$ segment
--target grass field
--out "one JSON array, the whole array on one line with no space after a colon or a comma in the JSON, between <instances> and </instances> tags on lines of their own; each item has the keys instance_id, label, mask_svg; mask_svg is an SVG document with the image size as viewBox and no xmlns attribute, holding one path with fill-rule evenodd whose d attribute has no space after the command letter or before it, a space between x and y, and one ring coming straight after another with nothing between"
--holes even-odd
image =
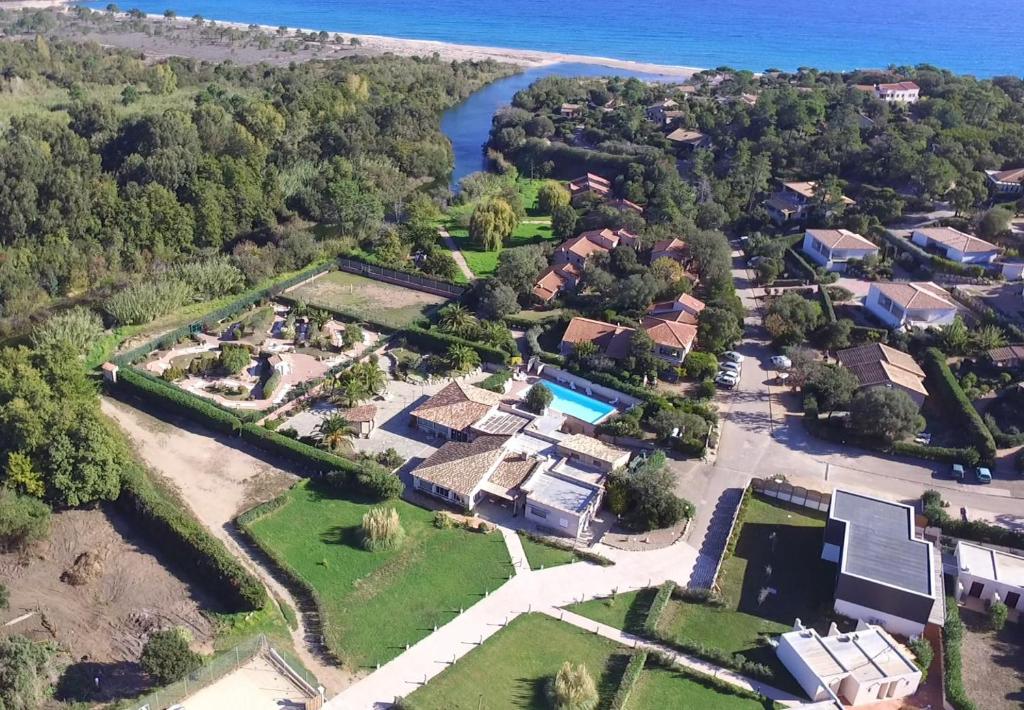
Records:
<instances>
[{"instance_id":1,"label":"grass field","mask_svg":"<svg viewBox=\"0 0 1024 710\"><path fill-rule=\"evenodd\" d=\"M501 535L438 529L433 526L433 512L399 501L387 503L398 510L407 538L398 551L370 553L359 545L359 525L370 503L344 499L307 481L290 490L286 505L249 525L249 529L273 555L309 583L318 592L327 620L325 631L328 644L347 667L366 668L388 660L433 631L434 625L442 625L506 580L512 567Z\"/></svg>"},{"instance_id":2,"label":"grass field","mask_svg":"<svg viewBox=\"0 0 1024 710\"><path fill-rule=\"evenodd\" d=\"M547 568L574 562L577 558L570 550L564 550L532 540L525 536L519 536L531 569Z\"/></svg>"},{"instance_id":3,"label":"grass field","mask_svg":"<svg viewBox=\"0 0 1024 710\"><path fill-rule=\"evenodd\" d=\"M614 694L628 659L628 650L606 639L541 614L526 614L518 617L507 626L407 698L408 706L417 710L504 710L551 707L545 695L545 686L566 660L584 663L597 684L602 703L599 707L606 707Z\"/></svg>"},{"instance_id":4,"label":"grass field","mask_svg":"<svg viewBox=\"0 0 1024 710\"><path fill-rule=\"evenodd\" d=\"M614 597L591 600L566 607L570 611L598 622L635 634L640 634L651 604L657 592L656 587L621 593Z\"/></svg>"},{"instance_id":5,"label":"grass field","mask_svg":"<svg viewBox=\"0 0 1024 710\"><path fill-rule=\"evenodd\" d=\"M331 271L288 292L289 297L306 302L310 306L322 307L337 311L355 318L382 324L395 329L401 329L430 314L434 309L447 302L446 298L340 271Z\"/></svg>"},{"instance_id":6,"label":"grass field","mask_svg":"<svg viewBox=\"0 0 1024 710\"><path fill-rule=\"evenodd\" d=\"M765 706L757 700L722 693L695 680L686 674L673 670L648 665L631 693L628 704L629 710L661 710L669 708L686 708L714 710L756 710Z\"/></svg>"},{"instance_id":7,"label":"grass field","mask_svg":"<svg viewBox=\"0 0 1024 710\"><path fill-rule=\"evenodd\" d=\"M763 643L762 639L791 629L797 616L807 625L817 624L830 614L834 584L829 563L820 560L825 514L751 497L740 530L735 553L724 562L719 582L725 605L721 607L671 600L658 627L671 639L685 639L715 646L730 653L739 653L754 661L766 664L777 671L776 685L787 688L791 682L771 648Z\"/></svg>"}]
</instances>

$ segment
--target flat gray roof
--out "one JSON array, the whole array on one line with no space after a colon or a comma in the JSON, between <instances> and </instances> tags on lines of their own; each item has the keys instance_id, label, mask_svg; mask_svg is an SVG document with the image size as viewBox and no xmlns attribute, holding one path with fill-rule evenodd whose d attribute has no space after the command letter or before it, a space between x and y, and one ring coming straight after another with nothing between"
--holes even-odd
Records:
<instances>
[{"instance_id":1,"label":"flat gray roof","mask_svg":"<svg viewBox=\"0 0 1024 710\"><path fill-rule=\"evenodd\" d=\"M830 517L846 522L846 540L843 551L843 569L851 574L929 596L933 595L930 562L931 544L913 538L914 522L912 510L909 506L837 489L833 495Z\"/></svg>"},{"instance_id":2,"label":"flat gray roof","mask_svg":"<svg viewBox=\"0 0 1024 710\"><path fill-rule=\"evenodd\" d=\"M545 472L537 472L529 480L528 498L556 509L574 513L579 513L583 511L598 492L595 488L581 482L566 479L551 475Z\"/></svg>"}]
</instances>

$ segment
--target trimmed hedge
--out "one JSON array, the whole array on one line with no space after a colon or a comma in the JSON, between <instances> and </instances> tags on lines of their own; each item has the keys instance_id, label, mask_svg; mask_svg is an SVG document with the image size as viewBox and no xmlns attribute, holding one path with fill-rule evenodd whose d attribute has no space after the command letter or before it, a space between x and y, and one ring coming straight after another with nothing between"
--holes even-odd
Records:
<instances>
[{"instance_id":1,"label":"trimmed hedge","mask_svg":"<svg viewBox=\"0 0 1024 710\"><path fill-rule=\"evenodd\" d=\"M227 550L221 542L213 537L191 516L180 502L171 500L158 489L138 465L130 465L122 474L121 492L114 505L151 537L164 552L192 573L218 595L227 608L234 612L254 611L263 608L268 599L264 585L246 570Z\"/></svg>"},{"instance_id":2,"label":"trimmed hedge","mask_svg":"<svg viewBox=\"0 0 1024 710\"><path fill-rule=\"evenodd\" d=\"M509 354L502 350L480 343L468 340L432 329L428 330L417 326L411 326L400 332L400 336L404 337L409 343L432 350L444 352L452 345L460 345L469 347L476 351L483 362L507 366L510 358Z\"/></svg>"},{"instance_id":3,"label":"trimmed hedge","mask_svg":"<svg viewBox=\"0 0 1024 710\"><path fill-rule=\"evenodd\" d=\"M740 688L717 677L694 671L687 667L677 663L669 655L659 652L651 652L649 656L649 660L670 670L686 677L693 682L713 690L721 694L734 696L751 700L761 703L766 708L779 707L769 699L755 692Z\"/></svg>"},{"instance_id":4,"label":"trimmed hedge","mask_svg":"<svg viewBox=\"0 0 1024 710\"><path fill-rule=\"evenodd\" d=\"M648 655L646 650L638 650L632 654L620 681L615 694L609 707L610 710L626 710L630 696L644 670Z\"/></svg>"},{"instance_id":5,"label":"trimmed hedge","mask_svg":"<svg viewBox=\"0 0 1024 710\"><path fill-rule=\"evenodd\" d=\"M363 471L363 467L354 462L331 453L301 442L279 433L254 424L248 424L241 427L241 438L270 453L289 456L311 467L309 473L324 474L335 471L341 471L348 475L350 485L355 483L357 475Z\"/></svg>"},{"instance_id":6,"label":"trimmed hedge","mask_svg":"<svg viewBox=\"0 0 1024 710\"><path fill-rule=\"evenodd\" d=\"M821 303L823 312L828 323L835 323L837 319L831 296L826 285L819 284L819 299Z\"/></svg>"},{"instance_id":7,"label":"trimmed hedge","mask_svg":"<svg viewBox=\"0 0 1024 710\"><path fill-rule=\"evenodd\" d=\"M512 375L511 370L504 369L489 376L476 386L497 393L502 394L505 392L504 387Z\"/></svg>"},{"instance_id":8,"label":"trimmed hedge","mask_svg":"<svg viewBox=\"0 0 1024 710\"><path fill-rule=\"evenodd\" d=\"M943 629L944 647L944 664L945 668L944 681L946 698L956 710L976 710L977 706L968 696L963 684L963 665L961 649L964 628L956 601L952 596L946 596L946 621Z\"/></svg>"},{"instance_id":9,"label":"trimmed hedge","mask_svg":"<svg viewBox=\"0 0 1024 710\"><path fill-rule=\"evenodd\" d=\"M279 371L274 371L265 382L262 389L263 399L268 399L272 398L274 392L280 384L282 377Z\"/></svg>"},{"instance_id":10,"label":"trimmed hedge","mask_svg":"<svg viewBox=\"0 0 1024 710\"><path fill-rule=\"evenodd\" d=\"M695 656L709 662L732 670L743 675L770 683L775 681L775 673L769 666L749 660L740 653L731 653L720 648L691 639L662 636L658 639L663 643L683 653Z\"/></svg>"},{"instance_id":11,"label":"trimmed hedge","mask_svg":"<svg viewBox=\"0 0 1024 710\"><path fill-rule=\"evenodd\" d=\"M980 520L963 521L960 516L955 517L948 514L941 504L941 496L937 496L934 491L927 491L922 496L923 513L927 519L929 525L939 527L946 536L1024 550L1024 532L1014 530Z\"/></svg>"},{"instance_id":12,"label":"trimmed hedge","mask_svg":"<svg viewBox=\"0 0 1024 710\"><path fill-rule=\"evenodd\" d=\"M210 401L191 394L161 379L130 367L124 367L117 374L117 387L122 387L147 401L169 407L178 413L190 416L218 431L230 433L238 429L242 421L238 415Z\"/></svg>"},{"instance_id":13,"label":"trimmed hedge","mask_svg":"<svg viewBox=\"0 0 1024 710\"><path fill-rule=\"evenodd\" d=\"M953 448L921 445L915 442L896 442L891 445L858 436L855 432L830 425L827 420L823 420L804 417L804 425L811 434L818 438L837 443L854 445L866 449L883 453L909 456L934 461L950 463L960 463L975 466L982 458L974 447Z\"/></svg>"},{"instance_id":14,"label":"trimmed hedge","mask_svg":"<svg viewBox=\"0 0 1024 710\"><path fill-rule=\"evenodd\" d=\"M658 589L649 609L643 625L643 633L652 638L659 638L657 628L671 598L676 586L672 580L666 580Z\"/></svg>"},{"instance_id":15,"label":"trimmed hedge","mask_svg":"<svg viewBox=\"0 0 1024 710\"><path fill-rule=\"evenodd\" d=\"M797 270L803 272L804 276L808 281L817 282L818 278L815 269L793 248L786 249L786 254L797 266Z\"/></svg>"},{"instance_id":16,"label":"trimmed hedge","mask_svg":"<svg viewBox=\"0 0 1024 710\"><path fill-rule=\"evenodd\" d=\"M911 241L898 236L886 230L879 230L879 234L882 239L900 250L912 255L919 264L928 266L936 271L973 277L982 277L987 271L982 266L973 264L963 264L929 253Z\"/></svg>"},{"instance_id":17,"label":"trimmed hedge","mask_svg":"<svg viewBox=\"0 0 1024 710\"><path fill-rule=\"evenodd\" d=\"M923 369L932 381L931 392L936 392L950 409L953 419L965 427L967 435L984 461L990 461L994 459L997 449L993 436L977 411L965 394L947 364L945 355L936 348L932 347L925 350L923 354Z\"/></svg>"},{"instance_id":18,"label":"trimmed hedge","mask_svg":"<svg viewBox=\"0 0 1024 710\"><path fill-rule=\"evenodd\" d=\"M247 525L284 506L288 501L287 492L275 498L255 506L238 515L235 520L236 525L241 526Z\"/></svg>"}]
</instances>

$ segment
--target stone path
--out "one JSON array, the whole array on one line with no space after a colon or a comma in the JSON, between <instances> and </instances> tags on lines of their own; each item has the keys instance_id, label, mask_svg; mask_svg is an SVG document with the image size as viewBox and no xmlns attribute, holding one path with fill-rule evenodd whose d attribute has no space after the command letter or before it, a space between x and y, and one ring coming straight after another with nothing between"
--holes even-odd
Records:
<instances>
[{"instance_id":1,"label":"stone path","mask_svg":"<svg viewBox=\"0 0 1024 710\"><path fill-rule=\"evenodd\" d=\"M456 243L449 233L444 228L439 228L438 232L447 248L450 250L453 258L465 277L471 282L476 281L476 276L470 268L464 256Z\"/></svg>"},{"instance_id":2,"label":"stone path","mask_svg":"<svg viewBox=\"0 0 1024 710\"><path fill-rule=\"evenodd\" d=\"M513 578L442 627L328 702L324 707L345 710L388 707L398 697L409 695L521 614L555 609L580 601L659 584L669 579L685 585L699 556L696 550L682 542L655 551L629 552L598 545L593 550L616 563L607 567L581 562L540 570L528 570L517 533L500 527L504 539L511 544L510 557L522 560Z\"/></svg>"},{"instance_id":3,"label":"stone path","mask_svg":"<svg viewBox=\"0 0 1024 710\"><path fill-rule=\"evenodd\" d=\"M665 654L669 656L679 665L702 674L712 676L739 688L760 694L786 705L802 705L803 701L792 695L776 688L714 665L695 657L679 653L668 647L651 642L643 638L565 610L550 608L541 610L542 612L579 628L591 631L629 648L640 648Z\"/></svg>"},{"instance_id":4,"label":"stone path","mask_svg":"<svg viewBox=\"0 0 1024 710\"><path fill-rule=\"evenodd\" d=\"M742 499L743 491L738 488L729 488L722 493L706 530L704 539L700 549L701 557L694 569L688 584L691 587L709 589L714 584L719 560L727 544L737 509Z\"/></svg>"}]
</instances>

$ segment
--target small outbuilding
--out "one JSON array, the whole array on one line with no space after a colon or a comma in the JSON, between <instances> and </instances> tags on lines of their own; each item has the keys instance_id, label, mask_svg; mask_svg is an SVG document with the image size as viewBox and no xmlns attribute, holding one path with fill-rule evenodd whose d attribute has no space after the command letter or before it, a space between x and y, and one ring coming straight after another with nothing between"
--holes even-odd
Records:
<instances>
[{"instance_id":1,"label":"small outbuilding","mask_svg":"<svg viewBox=\"0 0 1024 710\"><path fill-rule=\"evenodd\" d=\"M998 600L1002 602L1012 611L1024 612L1024 557L960 540L956 547L958 597L963 600L978 599L988 603Z\"/></svg>"}]
</instances>

